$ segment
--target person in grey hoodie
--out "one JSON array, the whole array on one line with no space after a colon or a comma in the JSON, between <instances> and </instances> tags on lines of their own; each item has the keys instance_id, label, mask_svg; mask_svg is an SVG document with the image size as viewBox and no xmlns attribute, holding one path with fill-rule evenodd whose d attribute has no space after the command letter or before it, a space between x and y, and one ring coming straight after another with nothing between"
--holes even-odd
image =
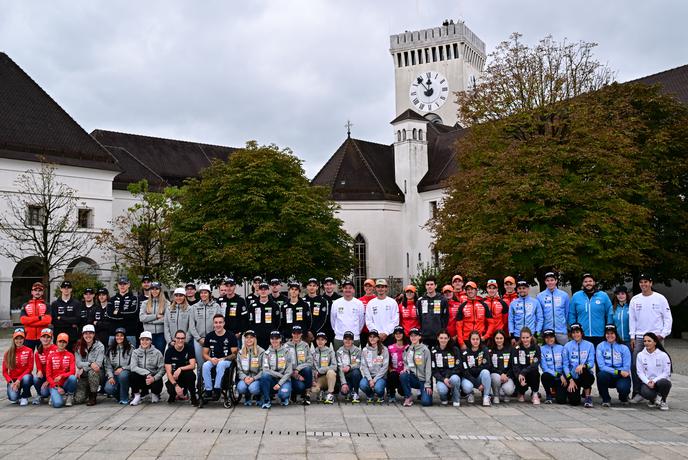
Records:
<instances>
[{"instance_id":1,"label":"person in grey hoodie","mask_svg":"<svg viewBox=\"0 0 688 460\"><path fill-rule=\"evenodd\" d=\"M337 361L341 386L341 392L347 400L351 397L351 402L355 404L360 402L359 395L359 387L362 376L360 371L361 351L354 343L354 335L352 331L345 331L343 334L343 344L336 352Z\"/></svg>"},{"instance_id":2,"label":"person in grey hoodie","mask_svg":"<svg viewBox=\"0 0 688 460\"><path fill-rule=\"evenodd\" d=\"M200 297L199 301L190 306L190 319L189 332L193 339L193 346L196 359L197 369L199 373L204 361L203 358L203 349L205 342L205 338L208 333L214 330L213 321L214 316L218 314L225 315L225 311L222 308L211 296L211 289L209 285L205 284L199 286L198 292Z\"/></svg>"},{"instance_id":3,"label":"person in grey hoodie","mask_svg":"<svg viewBox=\"0 0 688 460\"><path fill-rule=\"evenodd\" d=\"M164 354L166 345L166 340L164 332L165 327L164 319L165 313L169 307L170 303L161 292L161 284L155 280L151 285L148 298L142 302L139 314L139 318L143 326L143 330L151 332L153 338L152 343L160 352Z\"/></svg>"},{"instance_id":4,"label":"person in grey hoodie","mask_svg":"<svg viewBox=\"0 0 688 460\"><path fill-rule=\"evenodd\" d=\"M293 367L289 351L286 346L282 344L282 338L280 330L273 330L270 334L270 347L265 351L263 361L263 373L260 380L263 399L262 409L269 409L271 406L271 393L276 392L283 406L289 406L291 391L291 385L290 378L292 374Z\"/></svg>"},{"instance_id":5,"label":"person in grey hoodie","mask_svg":"<svg viewBox=\"0 0 688 460\"><path fill-rule=\"evenodd\" d=\"M173 346L175 334L177 330L183 330L187 338L187 344L193 338L190 333L191 319L191 311L186 298L186 292L184 288L177 288L174 292L174 298L170 305L166 310L164 314L164 332L165 340L169 346Z\"/></svg>"},{"instance_id":6,"label":"person in grey hoodie","mask_svg":"<svg viewBox=\"0 0 688 460\"><path fill-rule=\"evenodd\" d=\"M104 345L95 339L95 327L92 325L84 325L81 339L75 344L75 356L77 383L77 387L74 400L75 404L80 404L86 402L88 406L92 406L96 404L96 396L101 379L104 374L103 368L105 351Z\"/></svg>"},{"instance_id":7,"label":"person in grey hoodie","mask_svg":"<svg viewBox=\"0 0 688 460\"><path fill-rule=\"evenodd\" d=\"M253 398L260 394L260 382L263 372L262 364L263 364L265 350L257 345L255 334L254 330L246 330L243 335L243 346L239 353L237 361L237 368L239 380L237 384L237 390L240 395L244 395L245 399L244 405L249 406L253 404Z\"/></svg>"},{"instance_id":8,"label":"person in grey hoodie","mask_svg":"<svg viewBox=\"0 0 688 460\"><path fill-rule=\"evenodd\" d=\"M140 334L140 347L132 352L130 364L130 382L134 397L129 405L135 406L140 404L142 395L145 396L149 390L152 391L151 402L156 403L160 401L160 395L162 391L163 383L162 377L165 373L164 360L163 356L158 349L152 346L152 333L145 331Z\"/></svg>"},{"instance_id":9,"label":"person in grey hoodie","mask_svg":"<svg viewBox=\"0 0 688 460\"><path fill-rule=\"evenodd\" d=\"M118 398L119 404L126 405L129 403L129 383L130 363L132 350L132 346L126 337L126 330L122 328L115 329L115 340L108 350L105 357L106 380L105 385L105 391L108 395L113 396Z\"/></svg>"},{"instance_id":10,"label":"person in grey hoodie","mask_svg":"<svg viewBox=\"0 0 688 460\"><path fill-rule=\"evenodd\" d=\"M413 401L412 388L419 389L421 394L421 404L424 406L432 406L432 384L431 353L427 346L421 343L421 334L420 330L416 328L412 328L409 332L409 336L411 343L404 352L403 357L405 365L405 369L400 376L400 382L405 394L404 406L413 406Z\"/></svg>"},{"instance_id":11,"label":"person in grey hoodie","mask_svg":"<svg viewBox=\"0 0 688 460\"><path fill-rule=\"evenodd\" d=\"M318 394L323 386L327 385L327 396L323 402L326 404L333 404L335 400L334 395L334 391L336 380L337 363L335 354L332 348L327 345L327 336L325 332L321 331L316 334L316 347L312 354L314 370L313 374L313 390Z\"/></svg>"},{"instance_id":12,"label":"person in grey hoodie","mask_svg":"<svg viewBox=\"0 0 688 460\"><path fill-rule=\"evenodd\" d=\"M374 329L369 331L368 344L361 352L361 372L363 377L360 383L360 389L366 394L368 403L373 402L373 393L375 396L375 403L380 404L383 402L386 385L386 378L389 366L389 353L387 348L381 343L378 331Z\"/></svg>"},{"instance_id":13,"label":"person in grey hoodie","mask_svg":"<svg viewBox=\"0 0 688 460\"><path fill-rule=\"evenodd\" d=\"M292 401L299 394L303 396L303 405L310 405L311 400L310 395L311 389L313 382L313 359L310 350L309 344L302 340L303 334L302 326L298 325L294 325L291 330L292 340L286 343L286 346L289 350L293 365L293 369L291 378L292 392Z\"/></svg>"}]
</instances>

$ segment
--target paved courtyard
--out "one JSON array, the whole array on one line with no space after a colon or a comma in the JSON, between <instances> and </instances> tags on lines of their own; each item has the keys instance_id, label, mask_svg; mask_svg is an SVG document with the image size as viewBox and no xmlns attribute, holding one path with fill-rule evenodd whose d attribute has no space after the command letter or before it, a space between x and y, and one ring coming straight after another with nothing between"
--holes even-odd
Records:
<instances>
[{"instance_id":1,"label":"paved courtyard","mask_svg":"<svg viewBox=\"0 0 688 460\"><path fill-rule=\"evenodd\" d=\"M101 398L96 407L77 406L56 410L46 405L19 407L6 402L4 384L0 393L0 457L5 458L93 458L98 455L114 458L325 458L329 460L355 458L570 458L579 460L597 458L688 458L688 377L674 374L670 400L671 411L663 412L640 405L602 409L597 398L594 410L553 405L540 407L514 402L486 408L464 405L460 408L434 406L429 408L390 406L323 405L278 407L265 411L255 407L226 409L213 403L199 410L188 405L146 404L136 407L123 407ZM682 342L668 348L675 360L684 360L687 350ZM7 340L1 340L0 350L6 349Z\"/></svg>"}]
</instances>

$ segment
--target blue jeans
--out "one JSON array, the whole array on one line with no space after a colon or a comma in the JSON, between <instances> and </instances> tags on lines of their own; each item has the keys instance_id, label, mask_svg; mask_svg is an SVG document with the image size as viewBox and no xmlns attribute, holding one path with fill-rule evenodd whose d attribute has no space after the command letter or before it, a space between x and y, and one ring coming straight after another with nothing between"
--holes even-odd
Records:
<instances>
[{"instance_id":1,"label":"blue jeans","mask_svg":"<svg viewBox=\"0 0 688 460\"><path fill-rule=\"evenodd\" d=\"M422 406L432 406L432 395L428 394L425 388L425 381L420 381L416 375L410 372L402 372L400 375L400 383L406 398L412 397L412 388L419 389L421 396L421 402Z\"/></svg>"},{"instance_id":2,"label":"blue jeans","mask_svg":"<svg viewBox=\"0 0 688 460\"><path fill-rule=\"evenodd\" d=\"M273 387L278 383L279 378L264 373L260 380L261 389L263 397L263 402L266 403L270 402L272 392L274 392ZM278 397L282 403L288 402L291 395L291 383L288 379L284 384L281 385L277 393Z\"/></svg>"},{"instance_id":3,"label":"blue jeans","mask_svg":"<svg viewBox=\"0 0 688 460\"><path fill-rule=\"evenodd\" d=\"M205 390L209 391L213 389L221 389L221 382L226 370L227 370L232 366L232 361L220 360L215 367L210 360L203 363L202 370L203 381ZM213 386L212 371L213 367L216 369L216 374Z\"/></svg>"},{"instance_id":4,"label":"blue jeans","mask_svg":"<svg viewBox=\"0 0 688 460\"><path fill-rule=\"evenodd\" d=\"M363 377L360 382L360 389L365 393L368 398L372 398L374 393L378 398L383 398L384 396L386 385L386 379L382 378L378 379L375 383L373 388L370 387L370 382L367 378Z\"/></svg>"},{"instance_id":5,"label":"blue jeans","mask_svg":"<svg viewBox=\"0 0 688 460\"><path fill-rule=\"evenodd\" d=\"M46 378L44 377L38 378L40 377L34 377L34 380L33 385L36 391L36 394L42 398L46 398L50 396L50 387L48 386L47 385L45 389L41 389L44 382L46 382Z\"/></svg>"},{"instance_id":6,"label":"blue jeans","mask_svg":"<svg viewBox=\"0 0 688 460\"><path fill-rule=\"evenodd\" d=\"M126 370L122 370L119 375L114 375L115 384L110 384L108 380L106 380L104 389L107 394L114 397L117 397L120 402L129 400L129 375L130 371Z\"/></svg>"},{"instance_id":7,"label":"blue jeans","mask_svg":"<svg viewBox=\"0 0 688 460\"><path fill-rule=\"evenodd\" d=\"M53 408L61 408L64 404L64 395L73 395L75 393L77 385L77 379L75 375L70 375L64 382L62 386L64 390L65 394L61 395L56 387L50 389L50 396L52 403Z\"/></svg>"},{"instance_id":8,"label":"blue jeans","mask_svg":"<svg viewBox=\"0 0 688 460\"><path fill-rule=\"evenodd\" d=\"M483 397L487 397L491 395L491 375L489 370L483 369L479 374L478 378L483 386L483 392L482 390ZM472 394L474 389L474 385L472 381L465 377L461 382L461 387L464 393L468 394Z\"/></svg>"},{"instance_id":9,"label":"blue jeans","mask_svg":"<svg viewBox=\"0 0 688 460\"><path fill-rule=\"evenodd\" d=\"M164 333L153 333L152 336L152 345L161 352L164 356L165 352L166 344Z\"/></svg>"},{"instance_id":10,"label":"blue jeans","mask_svg":"<svg viewBox=\"0 0 688 460\"><path fill-rule=\"evenodd\" d=\"M247 385L242 379L237 384L237 390L239 394L245 395L247 400L250 396L254 396L260 394L261 390L261 380L254 380L251 384Z\"/></svg>"},{"instance_id":11,"label":"blue jeans","mask_svg":"<svg viewBox=\"0 0 688 460\"><path fill-rule=\"evenodd\" d=\"M355 368L346 373L345 376L346 383L350 388L349 393L341 393L345 395L350 393L353 394L358 394L362 377L361 372L359 368Z\"/></svg>"},{"instance_id":12,"label":"blue jeans","mask_svg":"<svg viewBox=\"0 0 688 460\"><path fill-rule=\"evenodd\" d=\"M627 401L631 390L631 376L624 378L619 375L615 375L605 371L598 372L597 381L597 388L603 402L611 402L611 397L609 391L612 388L616 388L618 392L620 401Z\"/></svg>"},{"instance_id":13,"label":"blue jeans","mask_svg":"<svg viewBox=\"0 0 688 460\"><path fill-rule=\"evenodd\" d=\"M33 383L33 374L27 374L21 379L18 391L15 391L10 383L7 384L7 396L10 401L16 401L21 398L31 398L31 387Z\"/></svg>"},{"instance_id":14,"label":"blue jeans","mask_svg":"<svg viewBox=\"0 0 688 460\"><path fill-rule=\"evenodd\" d=\"M196 360L196 369L197 373L202 373L202 367L204 363L203 354L203 346L196 340L192 340L194 353Z\"/></svg>"},{"instance_id":15,"label":"blue jeans","mask_svg":"<svg viewBox=\"0 0 688 460\"><path fill-rule=\"evenodd\" d=\"M449 380L451 385L451 388L446 385L444 381L436 380L436 387L441 401L447 401L450 390L452 394L452 402L460 402L460 394L461 378L457 374L450 376Z\"/></svg>"},{"instance_id":16,"label":"blue jeans","mask_svg":"<svg viewBox=\"0 0 688 460\"><path fill-rule=\"evenodd\" d=\"M313 382L313 372L311 367L308 366L298 372L304 379L302 381L296 378L292 377L291 382L292 390L294 394L299 395L303 394L306 390L310 390Z\"/></svg>"}]
</instances>

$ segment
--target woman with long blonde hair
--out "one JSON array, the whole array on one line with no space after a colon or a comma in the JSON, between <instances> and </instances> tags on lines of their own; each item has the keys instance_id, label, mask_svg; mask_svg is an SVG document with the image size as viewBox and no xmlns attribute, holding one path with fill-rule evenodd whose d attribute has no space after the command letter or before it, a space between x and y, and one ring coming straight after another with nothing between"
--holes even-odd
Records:
<instances>
[{"instance_id":1,"label":"woman with long blonde hair","mask_svg":"<svg viewBox=\"0 0 688 460\"><path fill-rule=\"evenodd\" d=\"M151 332L153 338L152 343L154 347L164 354L165 350L165 333L164 315L170 303L162 293L160 282L154 281L151 285L148 298L142 303L139 314L141 322L145 331Z\"/></svg>"},{"instance_id":2,"label":"woman with long blonde hair","mask_svg":"<svg viewBox=\"0 0 688 460\"><path fill-rule=\"evenodd\" d=\"M164 336L166 343L170 346L174 346L174 338L177 330L185 331L187 344L193 337L190 333L191 317L191 311L186 296L186 292L184 288L178 288L174 290L173 300L164 313Z\"/></svg>"}]
</instances>

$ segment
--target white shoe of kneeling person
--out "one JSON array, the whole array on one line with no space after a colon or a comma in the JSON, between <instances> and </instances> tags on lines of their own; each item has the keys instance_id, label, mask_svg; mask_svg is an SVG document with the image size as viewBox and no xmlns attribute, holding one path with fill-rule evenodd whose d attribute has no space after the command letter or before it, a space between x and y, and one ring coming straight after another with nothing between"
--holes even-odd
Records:
<instances>
[{"instance_id":1,"label":"white shoe of kneeling person","mask_svg":"<svg viewBox=\"0 0 688 460\"><path fill-rule=\"evenodd\" d=\"M151 393L151 403L159 403L160 399L160 396L153 393L152 395Z\"/></svg>"},{"instance_id":2,"label":"white shoe of kneeling person","mask_svg":"<svg viewBox=\"0 0 688 460\"><path fill-rule=\"evenodd\" d=\"M632 404L636 404L642 402L645 398L639 393L638 392L629 402Z\"/></svg>"},{"instance_id":3,"label":"white shoe of kneeling person","mask_svg":"<svg viewBox=\"0 0 688 460\"><path fill-rule=\"evenodd\" d=\"M669 409L669 407L666 401L661 401L659 405L659 409L663 411L668 411Z\"/></svg>"},{"instance_id":4,"label":"white shoe of kneeling person","mask_svg":"<svg viewBox=\"0 0 688 460\"><path fill-rule=\"evenodd\" d=\"M134 396L133 400L129 403L132 406L136 406L141 404L141 397L140 393L136 393Z\"/></svg>"},{"instance_id":5,"label":"white shoe of kneeling person","mask_svg":"<svg viewBox=\"0 0 688 460\"><path fill-rule=\"evenodd\" d=\"M491 400L490 396L484 396L483 399L482 405L488 407L486 406L491 406Z\"/></svg>"}]
</instances>

